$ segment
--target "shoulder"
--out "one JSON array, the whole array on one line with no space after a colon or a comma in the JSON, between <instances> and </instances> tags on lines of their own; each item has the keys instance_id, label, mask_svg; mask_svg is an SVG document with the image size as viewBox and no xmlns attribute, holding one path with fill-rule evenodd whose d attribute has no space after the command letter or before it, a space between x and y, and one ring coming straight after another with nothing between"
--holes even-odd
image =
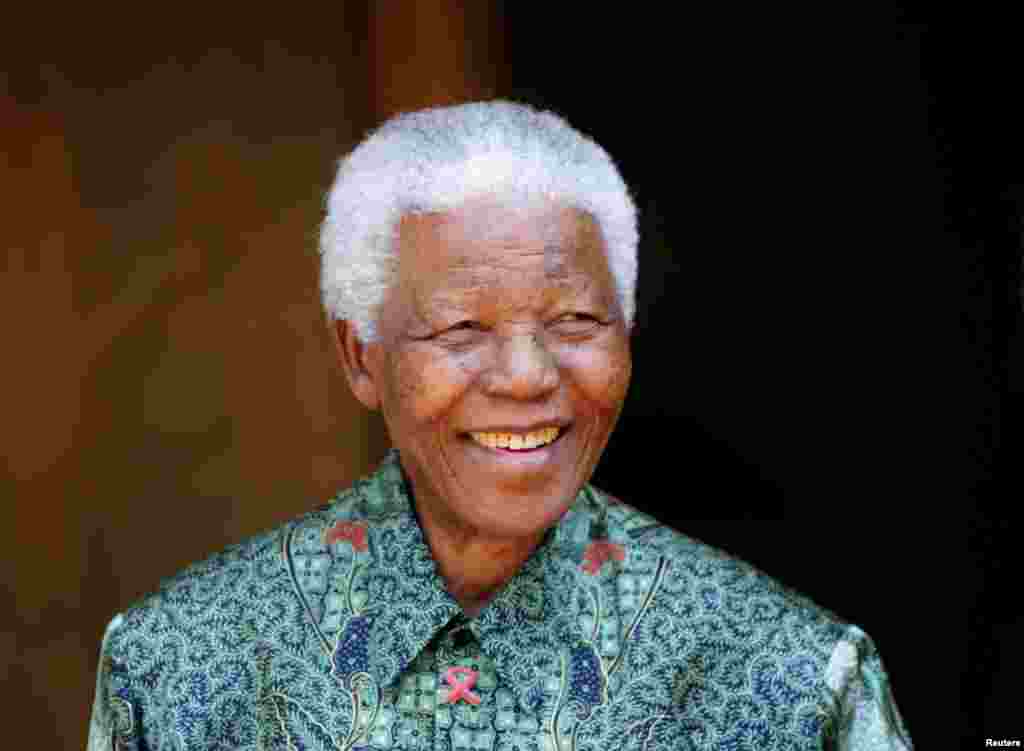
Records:
<instances>
[{"instance_id":1,"label":"shoulder","mask_svg":"<svg viewBox=\"0 0 1024 751\"><path fill-rule=\"evenodd\" d=\"M113 666L123 665L133 679L145 679L148 684L160 677L180 672L190 665L194 667L247 651L258 640L279 644L285 630L301 632L304 627L299 598L295 597L287 546L295 544L298 536L309 538L306 545L323 544L323 532L338 515L362 514L357 484L337 494L331 501L273 528L247 538L186 567L160 582L156 589L131 604L111 621L104 638L104 658Z\"/></svg>"},{"instance_id":2,"label":"shoulder","mask_svg":"<svg viewBox=\"0 0 1024 751\"><path fill-rule=\"evenodd\" d=\"M709 608L729 597L742 597L747 603L747 610L752 613L756 610L755 604L764 607L769 606L778 614L809 623L825 623L843 627L851 625L835 613L741 558L720 548L707 544L676 529L596 488L591 488L606 509L609 536L613 540L640 551L644 556L662 557L673 572L673 578L686 585L679 587L679 594L698 599Z\"/></svg>"},{"instance_id":3,"label":"shoulder","mask_svg":"<svg viewBox=\"0 0 1024 751\"><path fill-rule=\"evenodd\" d=\"M822 737L856 739L849 747L905 750L910 747L877 652L869 636L857 626L737 556L681 532L591 486L590 503L582 505L583 515L616 549L617 568L607 567L606 588L627 640L615 662L629 679L671 696L673 710L687 726L704 728L709 746L740 746L753 732L766 739L763 747L818 747Z\"/></svg>"},{"instance_id":4,"label":"shoulder","mask_svg":"<svg viewBox=\"0 0 1024 751\"><path fill-rule=\"evenodd\" d=\"M662 622L692 647L689 653L706 657L731 655L752 670L780 670L811 678L821 690L831 664L843 643L861 633L857 627L805 595L735 555L705 543L667 525L600 490L594 489L606 514L608 537L629 551L627 560L659 561L661 576L653 595L651 617ZM622 573L629 576L629 566Z\"/></svg>"},{"instance_id":5,"label":"shoulder","mask_svg":"<svg viewBox=\"0 0 1024 751\"><path fill-rule=\"evenodd\" d=\"M266 690L270 668L285 670L296 676L310 674L317 645L310 637L310 619L302 598L295 593L294 557L287 553L301 535L328 529L332 520L364 514L357 483L325 504L276 527L229 546L163 580L155 590L130 605L110 621L103 638L98 669L91 748L106 748L104 737L143 738L150 742L172 730L204 747L202 724L196 719L206 717L212 706L252 732L250 704Z\"/></svg>"}]
</instances>

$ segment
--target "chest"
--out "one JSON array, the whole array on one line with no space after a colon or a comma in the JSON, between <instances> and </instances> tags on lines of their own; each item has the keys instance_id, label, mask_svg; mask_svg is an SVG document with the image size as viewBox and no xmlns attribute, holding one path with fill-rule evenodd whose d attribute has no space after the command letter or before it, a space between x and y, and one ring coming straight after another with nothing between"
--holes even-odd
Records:
<instances>
[{"instance_id":1,"label":"chest","mask_svg":"<svg viewBox=\"0 0 1024 751\"><path fill-rule=\"evenodd\" d=\"M338 674L320 663L277 655L264 666L266 673L237 682L235 690L206 695L208 702L180 702L171 707L166 718L181 746L164 746L155 738L151 748L231 748L267 751L387 749L404 750L549 751L757 748L819 749L815 733L802 738L788 731L798 723L797 706L782 707L770 697L757 699L748 692L718 693L676 669L672 663L647 656L647 671L638 661L611 661L591 649L565 650L544 664L541 681L525 696L502 682L494 661L482 653L478 643L448 634L425 648L391 687L381 688L368 673ZM525 652L517 657L524 661L538 657Z\"/></svg>"}]
</instances>

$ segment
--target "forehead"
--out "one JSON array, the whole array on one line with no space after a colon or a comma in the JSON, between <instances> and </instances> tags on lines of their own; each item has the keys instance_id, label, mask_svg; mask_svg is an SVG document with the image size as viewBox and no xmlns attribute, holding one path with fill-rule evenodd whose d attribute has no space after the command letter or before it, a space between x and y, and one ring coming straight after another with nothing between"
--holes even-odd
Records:
<instances>
[{"instance_id":1,"label":"forehead","mask_svg":"<svg viewBox=\"0 0 1024 751\"><path fill-rule=\"evenodd\" d=\"M605 247L598 224L591 215L576 208L550 203L514 207L483 199L447 212L404 216L400 222L398 238L402 276L417 287L430 286L430 282L447 284L456 289L466 286L481 287L514 284L519 277L535 285L539 274L551 285L604 280L609 276Z\"/></svg>"}]
</instances>

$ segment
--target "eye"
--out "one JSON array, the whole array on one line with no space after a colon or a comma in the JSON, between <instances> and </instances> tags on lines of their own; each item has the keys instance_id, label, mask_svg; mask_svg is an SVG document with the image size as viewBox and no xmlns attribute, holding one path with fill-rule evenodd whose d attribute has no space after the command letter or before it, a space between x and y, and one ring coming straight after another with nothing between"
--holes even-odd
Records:
<instances>
[{"instance_id":1,"label":"eye","mask_svg":"<svg viewBox=\"0 0 1024 751\"><path fill-rule=\"evenodd\" d=\"M433 338L445 341L452 341L463 342L474 337L475 334L483 330L483 326L480 322L473 320L466 320L459 322L440 331L433 335Z\"/></svg>"},{"instance_id":2,"label":"eye","mask_svg":"<svg viewBox=\"0 0 1024 751\"><path fill-rule=\"evenodd\" d=\"M553 322L553 326L561 333L572 335L590 333L603 323L598 318L590 314L581 312L573 312L562 315Z\"/></svg>"},{"instance_id":3,"label":"eye","mask_svg":"<svg viewBox=\"0 0 1024 751\"><path fill-rule=\"evenodd\" d=\"M437 336L464 335L474 333L482 330L483 326L480 322L473 320L466 320L457 323L439 332Z\"/></svg>"}]
</instances>

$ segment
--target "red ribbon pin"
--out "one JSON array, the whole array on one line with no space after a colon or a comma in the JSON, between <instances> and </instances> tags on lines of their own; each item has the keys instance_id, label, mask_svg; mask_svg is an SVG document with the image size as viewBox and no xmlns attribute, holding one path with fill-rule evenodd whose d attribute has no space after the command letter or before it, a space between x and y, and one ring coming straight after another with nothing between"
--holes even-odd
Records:
<instances>
[{"instance_id":1,"label":"red ribbon pin","mask_svg":"<svg viewBox=\"0 0 1024 751\"><path fill-rule=\"evenodd\" d=\"M447 669L444 677L451 687L446 702L454 703L463 697L469 703L476 705L481 703L481 697L469 690L475 685L478 676L477 672L469 668L461 666L455 666ZM464 680L458 680L460 675L466 676Z\"/></svg>"}]
</instances>

